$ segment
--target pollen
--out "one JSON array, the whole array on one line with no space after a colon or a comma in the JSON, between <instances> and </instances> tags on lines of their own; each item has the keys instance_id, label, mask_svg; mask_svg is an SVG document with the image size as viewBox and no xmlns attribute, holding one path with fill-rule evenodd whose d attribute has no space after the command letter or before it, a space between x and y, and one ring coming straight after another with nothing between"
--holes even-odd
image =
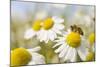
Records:
<instances>
[{"instance_id":1,"label":"pollen","mask_svg":"<svg viewBox=\"0 0 100 67\"><path fill-rule=\"evenodd\" d=\"M80 34L75 32L71 32L71 33L67 35L66 40L67 44L72 47L75 48L79 47L80 45L81 39Z\"/></svg>"},{"instance_id":2,"label":"pollen","mask_svg":"<svg viewBox=\"0 0 100 67\"><path fill-rule=\"evenodd\" d=\"M95 35L96 34L92 33L90 34L88 39L91 45L93 45L93 44L95 41Z\"/></svg>"},{"instance_id":3,"label":"pollen","mask_svg":"<svg viewBox=\"0 0 100 67\"><path fill-rule=\"evenodd\" d=\"M32 57L30 53L24 48L16 48L18 49L14 49L11 53L11 66L15 66L18 65L16 66L20 65L24 65L28 64Z\"/></svg>"},{"instance_id":4,"label":"pollen","mask_svg":"<svg viewBox=\"0 0 100 67\"><path fill-rule=\"evenodd\" d=\"M51 19L53 18L48 18L44 20L43 24L43 28L46 30L51 29L54 24L53 20Z\"/></svg>"},{"instance_id":5,"label":"pollen","mask_svg":"<svg viewBox=\"0 0 100 67\"><path fill-rule=\"evenodd\" d=\"M36 20L33 24L32 28L34 29L32 30L39 31L41 28L41 20Z\"/></svg>"},{"instance_id":6,"label":"pollen","mask_svg":"<svg viewBox=\"0 0 100 67\"><path fill-rule=\"evenodd\" d=\"M94 53L93 52L89 52L89 53L86 57L86 61L93 61L94 59Z\"/></svg>"}]
</instances>

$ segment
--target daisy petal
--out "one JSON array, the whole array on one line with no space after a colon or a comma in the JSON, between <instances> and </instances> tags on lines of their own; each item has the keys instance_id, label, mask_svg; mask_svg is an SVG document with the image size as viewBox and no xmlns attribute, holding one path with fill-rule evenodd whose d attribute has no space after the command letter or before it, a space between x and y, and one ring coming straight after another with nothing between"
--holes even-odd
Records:
<instances>
[{"instance_id":1,"label":"daisy petal","mask_svg":"<svg viewBox=\"0 0 100 67\"><path fill-rule=\"evenodd\" d=\"M56 44L52 47L54 48L64 43L65 42L60 42Z\"/></svg>"},{"instance_id":2,"label":"daisy petal","mask_svg":"<svg viewBox=\"0 0 100 67\"><path fill-rule=\"evenodd\" d=\"M73 52L73 48L71 47L69 47L65 57L64 60L65 61L69 61L72 57Z\"/></svg>"},{"instance_id":3,"label":"daisy petal","mask_svg":"<svg viewBox=\"0 0 100 67\"><path fill-rule=\"evenodd\" d=\"M31 49L26 49L30 52L36 52L40 50L42 48L39 46L36 47Z\"/></svg>"},{"instance_id":4,"label":"daisy petal","mask_svg":"<svg viewBox=\"0 0 100 67\"><path fill-rule=\"evenodd\" d=\"M43 41L46 41L47 40L48 32L46 31L44 31L44 34L42 36Z\"/></svg>"},{"instance_id":5,"label":"daisy petal","mask_svg":"<svg viewBox=\"0 0 100 67\"><path fill-rule=\"evenodd\" d=\"M43 37L45 32L42 30L38 33L38 34L37 38L41 41L39 42L42 42L44 38Z\"/></svg>"},{"instance_id":6,"label":"daisy petal","mask_svg":"<svg viewBox=\"0 0 100 67\"><path fill-rule=\"evenodd\" d=\"M62 51L64 47L66 47L65 43L64 45L63 43L59 48L55 50L55 53L58 53Z\"/></svg>"},{"instance_id":7,"label":"daisy petal","mask_svg":"<svg viewBox=\"0 0 100 67\"><path fill-rule=\"evenodd\" d=\"M88 55L88 49L83 45L85 44L80 44L82 45L78 48L77 49L79 55L81 59L81 60L85 61L86 59L87 53Z\"/></svg>"},{"instance_id":8,"label":"daisy petal","mask_svg":"<svg viewBox=\"0 0 100 67\"><path fill-rule=\"evenodd\" d=\"M54 27L54 29L60 30L64 29L64 25L62 24L55 24Z\"/></svg>"},{"instance_id":9,"label":"daisy petal","mask_svg":"<svg viewBox=\"0 0 100 67\"><path fill-rule=\"evenodd\" d=\"M34 29L28 29L25 33L24 37L25 39L29 39L32 38L36 33L32 30Z\"/></svg>"},{"instance_id":10,"label":"daisy petal","mask_svg":"<svg viewBox=\"0 0 100 67\"><path fill-rule=\"evenodd\" d=\"M73 49L73 55L70 61L72 62L76 62L77 58L77 53L76 49Z\"/></svg>"},{"instance_id":11,"label":"daisy petal","mask_svg":"<svg viewBox=\"0 0 100 67\"><path fill-rule=\"evenodd\" d=\"M65 46L67 47L64 47L62 51L60 52L59 57L61 58L65 56L67 52L67 50L69 46Z\"/></svg>"},{"instance_id":12,"label":"daisy petal","mask_svg":"<svg viewBox=\"0 0 100 67\"><path fill-rule=\"evenodd\" d=\"M58 34L62 34L63 33L59 30L55 28L51 29L56 33Z\"/></svg>"},{"instance_id":13,"label":"daisy petal","mask_svg":"<svg viewBox=\"0 0 100 67\"><path fill-rule=\"evenodd\" d=\"M53 41L55 39L56 35L57 34L52 31L49 31L49 36L51 41Z\"/></svg>"},{"instance_id":14,"label":"daisy petal","mask_svg":"<svg viewBox=\"0 0 100 67\"><path fill-rule=\"evenodd\" d=\"M32 55L32 59L30 63L34 62L36 64L45 64L45 60L44 56L41 55L37 53L31 53Z\"/></svg>"},{"instance_id":15,"label":"daisy petal","mask_svg":"<svg viewBox=\"0 0 100 67\"><path fill-rule=\"evenodd\" d=\"M64 21L65 20L56 16L55 16L53 17L52 18L55 23L63 23Z\"/></svg>"}]
</instances>

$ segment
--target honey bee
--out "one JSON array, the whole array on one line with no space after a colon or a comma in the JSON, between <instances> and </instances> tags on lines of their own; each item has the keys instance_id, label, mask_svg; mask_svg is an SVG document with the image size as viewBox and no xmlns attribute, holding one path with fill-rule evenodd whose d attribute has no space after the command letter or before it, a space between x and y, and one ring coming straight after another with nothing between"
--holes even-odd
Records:
<instances>
[{"instance_id":1,"label":"honey bee","mask_svg":"<svg viewBox=\"0 0 100 67\"><path fill-rule=\"evenodd\" d=\"M71 31L79 33L80 35L84 35L84 34L81 28L76 25L72 25L70 26L71 30Z\"/></svg>"}]
</instances>

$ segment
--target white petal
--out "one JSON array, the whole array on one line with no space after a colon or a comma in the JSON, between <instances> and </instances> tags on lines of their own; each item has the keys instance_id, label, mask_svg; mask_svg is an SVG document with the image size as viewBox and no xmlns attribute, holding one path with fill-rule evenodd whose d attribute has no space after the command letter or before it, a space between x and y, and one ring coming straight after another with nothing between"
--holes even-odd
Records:
<instances>
[{"instance_id":1,"label":"white petal","mask_svg":"<svg viewBox=\"0 0 100 67\"><path fill-rule=\"evenodd\" d=\"M63 37L65 37L70 33L68 32L62 31L63 35L62 33Z\"/></svg>"},{"instance_id":2,"label":"white petal","mask_svg":"<svg viewBox=\"0 0 100 67\"><path fill-rule=\"evenodd\" d=\"M52 47L54 48L60 45L64 44L64 42L60 42L56 44Z\"/></svg>"},{"instance_id":3,"label":"white petal","mask_svg":"<svg viewBox=\"0 0 100 67\"><path fill-rule=\"evenodd\" d=\"M71 47L69 47L67 51L66 55L64 59L64 61L70 61L70 60L73 56L73 48Z\"/></svg>"},{"instance_id":4,"label":"white petal","mask_svg":"<svg viewBox=\"0 0 100 67\"><path fill-rule=\"evenodd\" d=\"M59 48L55 50L55 53L58 53L62 51L66 45L64 44L62 44Z\"/></svg>"},{"instance_id":5,"label":"white petal","mask_svg":"<svg viewBox=\"0 0 100 67\"><path fill-rule=\"evenodd\" d=\"M57 36L55 35L57 34L52 31L49 31L49 37L52 42Z\"/></svg>"},{"instance_id":6,"label":"white petal","mask_svg":"<svg viewBox=\"0 0 100 67\"><path fill-rule=\"evenodd\" d=\"M57 38L57 34L54 32L53 31L54 37L54 39Z\"/></svg>"},{"instance_id":7,"label":"white petal","mask_svg":"<svg viewBox=\"0 0 100 67\"><path fill-rule=\"evenodd\" d=\"M49 35L48 31L44 30L41 30L37 36L37 39L39 39L41 43L43 41L46 43L48 43L50 35L49 37Z\"/></svg>"},{"instance_id":8,"label":"white petal","mask_svg":"<svg viewBox=\"0 0 100 67\"><path fill-rule=\"evenodd\" d=\"M79 55L81 59L81 60L85 61L86 59L87 53L88 55L88 50L85 46L84 44L80 44L82 45L78 48L77 49Z\"/></svg>"},{"instance_id":9,"label":"white petal","mask_svg":"<svg viewBox=\"0 0 100 67\"><path fill-rule=\"evenodd\" d=\"M45 32L42 30L41 30L38 36L39 39L42 40L43 40L43 37Z\"/></svg>"},{"instance_id":10,"label":"white petal","mask_svg":"<svg viewBox=\"0 0 100 67\"><path fill-rule=\"evenodd\" d=\"M73 49L73 55L70 61L72 62L76 62L77 60L77 53L76 49Z\"/></svg>"},{"instance_id":11,"label":"white petal","mask_svg":"<svg viewBox=\"0 0 100 67\"><path fill-rule=\"evenodd\" d=\"M67 50L69 46L67 46L60 52L59 57L61 58L65 56L67 52Z\"/></svg>"},{"instance_id":12,"label":"white petal","mask_svg":"<svg viewBox=\"0 0 100 67\"><path fill-rule=\"evenodd\" d=\"M40 41L41 43L43 41L43 37L45 33L44 30L41 30L38 35L37 37Z\"/></svg>"},{"instance_id":13,"label":"white petal","mask_svg":"<svg viewBox=\"0 0 100 67\"><path fill-rule=\"evenodd\" d=\"M55 23L63 23L64 21L65 20L56 16L55 16L53 17L52 18Z\"/></svg>"},{"instance_id":14,"label":"white petal","mask_svg":"<svg viewBox=\"0 0 100 67\"><path fill-rule=\"evenodd\" d=\"M54 24L54 27L52 28L59 30L63 30L64 29L64 25L62 24Z\"/></svg>"},{"instance_id":15,"label":"white petal","mask_svg":"<svg viewBox=\"0 0 100 67\"><path fill-rule=\"evenodd\" d=\"M28 29L25 33L24 37L25 39L29 39L32 38L36 33L32 30L34 29Z\"/></svg>"},{"instance_id":16,"label":"white petal","mask_svg":"<svg viewBox=\"0 0 100 67\"><path fill-rule=\"evenodd\" d=\"M59 30L55 28L51 29L56 33L58 34L62 34L63 33Z\"/></svg>"},{"instance_id":17,"label":"white petal","mask_svg":"<svg viewBox=\"0 0 100 67\"><path fill-rule=\"evenodd\" d=\"M87 40L86 41L85 37L81 36L81 44L85 46L83 47L88 47L88 43L89 44Z\"/></svg>"},{"instance_id":18,"label":"white petal","mask_svg":"<svg viewBox=\"0 0 100 67\"><path fill-rule=\"evenodd\" d=\"M46 31L45 30L43 36L42 34L42 38L45 42L47 40L48 32Z\"/></svg>"},{"instance_id":19,"label":"white petal","mask_svg":"<svg viewBox=\"0 0 100 67\"><path fill-rule=\"evenodd\" d=\"M39 46L36 47L31 49L26 49L30 52L36 52L40 50L42 48Z\"/></svg>"},{"instance_id":20,"label":"white petal","mask_svg":"<svg viewBox=\"0 0 100 67\"><path fill-rule=\"evenodd\" d=\"M34 62L36 64L45 64L45 60L44 56L41 55L37 53L31 53L32 55L32 59L30 63Z\"/></svg>"}]
</instances>

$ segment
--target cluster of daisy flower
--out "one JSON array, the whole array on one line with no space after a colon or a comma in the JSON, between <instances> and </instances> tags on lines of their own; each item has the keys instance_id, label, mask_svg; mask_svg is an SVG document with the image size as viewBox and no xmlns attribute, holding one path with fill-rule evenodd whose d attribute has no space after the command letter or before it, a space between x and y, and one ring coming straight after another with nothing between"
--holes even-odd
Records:
<instances>
[{"instance_id":1,"label":"cluster of daisy flower","mask_svg":"<svg viewBox=\"0 0 100 67\"><path fill-rule=\"evenodd\" d=\"M61 62L76 62L80 61L78 60L79 58L81 62L82 61L92 61L96 58L94 57L95 55L95 51L94 47L95 49L94 43L95 45L95 34L94 32L89 35L87 40L85 36L84 37L84 33L80 26L75 25L71 25L65 32L65 27L63 23L65 22L63 18L56 16L51 16L53 17L48 17L44 19L40 20L41 19L36 19L33 23L32 27L29 29L25 31L25 33L24 38L28 40L32 38L33 37L34 37L40 41L41 42L49 43L47 42L51 41L55 43L52 48L53 50L54 48L54 52L58 54L58 55L61 60ZM42 64L46 64L45 59L45 57L37 52L42 48L38 46L38 47L31 49L20 48L14 49L11 53L11 64L12 66L17 65L27 65Z\"/></svg>"}]
</instances>

